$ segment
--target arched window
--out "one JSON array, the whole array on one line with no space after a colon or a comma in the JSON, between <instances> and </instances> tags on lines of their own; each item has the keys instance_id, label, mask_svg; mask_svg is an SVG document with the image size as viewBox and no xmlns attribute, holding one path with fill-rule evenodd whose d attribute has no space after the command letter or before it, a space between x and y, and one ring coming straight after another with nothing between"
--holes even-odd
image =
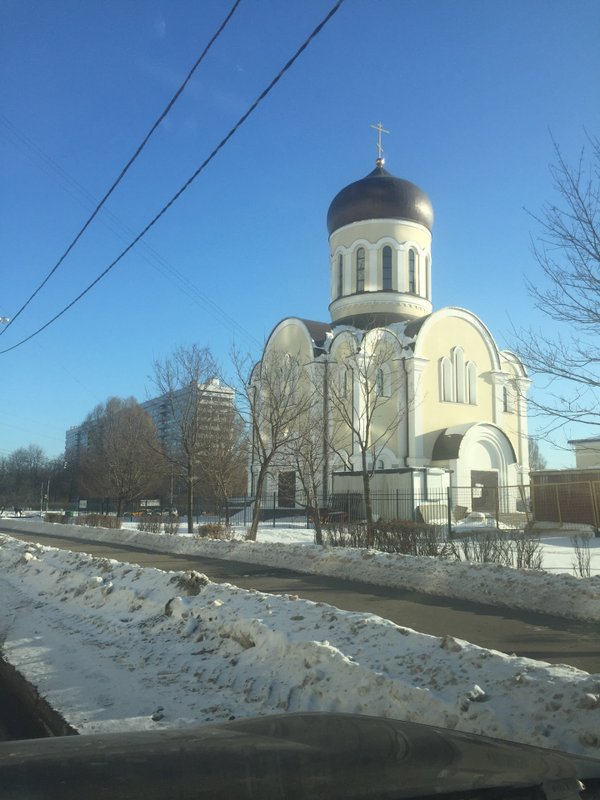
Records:
<instances>
[{"instance_id":1,"label":"arched window","mask_svg":"<svg viewBox=\"0 0 600 800\"><path fill-rule=\"evenodd\" d=\"M359 247L356 253L356 293L364 292L365 272L365 251L363 247Z\"/></svg>"},{"instance_id":2,"label":"arched window","mask_svg":"<svg viewBox=\"0 0 600 800\"><path fill-rule=\"evenodd\" d=\"M510 387L504 385L503 390L503 411L506 413L513 413L514 409L513 404L513 396Z\"/></svg>"},{"instance_id":3,"label":"arched window","mask_svg":"<svg viewBox=\"0 0 600 800\"><path fill-rule=\"evenodd\" d=\"M429 283L430 279L430 257L427 255L425 265L425 296L428 300L430 297L430 287Z\"/></svg>"},{"instance_id":4,"label":"arched window","mask_svg":"<svg viewBox=\"0 0 600 800\"><path fill-rule=\"evenodd\" d=\"M384 396L384 390L385 378L384 373L382 368L378 368L376 376L376 391L379 396Z\"/></svg>"},{"instance_id":5,"label":"arched window","mask_svg":"<svg viewBox=\"0 0 600 800\"><path fill-rule=\"evenodd\" d=\"M452 351L455 385L455 397L457 403L465 403L465 375L464 352L461 347L457 347Z\"/></svg>"},{"instance_id":6,"label":"arched window","mask_svg":"<svg viewBox=\"0 0 600 800\"><path fill-rule=\"evenodd\" d=\"M377 469L379 470L383 470L385 469L385 465L383 460L381 459L377 461Z\"/></svg>"},{"instance_id":7,"label":"arched window","mask_svg":"<svg viewBox=\"0 0 600 800\"><path fill-rule=\"evenodd\" d=\"M338 388L340 397L345 399L348 395L348 371L346 367L340 367L338 375L339 383Z\"/></svg>"},{"instance_id":8,"label":"arched window","mask_svg":"<svg viewBox=\"0 0 600 800\"><path fill-rule=\"evenodd\" d=\"M417 283L416 260L416 253L412 248L409 252L408 277L408 290L410 293L417 294Z\"/></svg>"},{"instance_id":9,"label":"arched window","mask_svg":"<svg viewBox=\"0 0 600 800\"><path fill-rule=\"evenodd\" d=\"M441 400L447 402L452 402L453 398L453 374L452 363L448 357L444 357L441 359L440 370L440 378Z\"/></svg>"},{"instance_id":10,"label":"arched window","mask_svg":"<svg viewBox=\"0 0 600 800\"><path fill-rule=\"evenodd\" d=\"M337 272L337 296L340 297L343 295L343 257L340 253L338 257Z\"/></svg>"},{"instance_id":11,"label":"arched window","mask_svg":"<svg viewBox=\"0 0 600 800\"><path fill-rule=\"evenodd\" d=\"M392 291L392 248L389 246L384 246L382 253L382 263L383 291Z\"/></svg>"},{"instance_id":12,"label":"arched window","mask_svg":"<svg viewBox=\"0 0 600 800\"><path fill-rule=\"evenodd\" d=\"M474 362L469 361L466 366L466 389L467 391L466 402L473 405L477 403L476 389L477 377L477 371Z\"/></svg>"}]
</instances>

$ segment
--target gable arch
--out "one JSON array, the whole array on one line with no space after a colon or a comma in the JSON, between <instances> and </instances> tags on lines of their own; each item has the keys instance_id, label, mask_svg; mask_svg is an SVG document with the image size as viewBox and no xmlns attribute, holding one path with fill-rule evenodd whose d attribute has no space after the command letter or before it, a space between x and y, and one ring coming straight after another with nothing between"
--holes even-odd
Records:
<instances>
[{"instance_id":1,"label":"gable arch","mask_svg":"<svg viewBox=\"0 0 600 800\"><path fill-rule=\"evenodd\" d=\"M438 325L446 320L461 320L471 327L479 336L484 345L489 361L489 369L499 372L502 368L500 352L491 333L485 324L474 314L468 310L457 307L445 307L431 314L425 318L419 327L415 337L414 351L415 357L427 358L428 337ZM477 364L480 369L485 366Z\"/></svg>"}]
</instances>

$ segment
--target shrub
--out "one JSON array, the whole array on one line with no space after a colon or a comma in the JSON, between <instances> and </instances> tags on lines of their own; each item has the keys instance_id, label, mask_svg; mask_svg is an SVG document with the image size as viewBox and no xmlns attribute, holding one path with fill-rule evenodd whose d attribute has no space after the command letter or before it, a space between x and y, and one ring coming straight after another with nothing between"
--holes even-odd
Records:
<instances>
[{"instance_id":1,"label":"shrub","mask_svg":"<svg viewBox=\"0 0 600 800\"><path fill-rule=\"evenodd\" d=\"M179 529L179 519L178 515L170 514L164 518L164 531L166 534L173 535L177 534Z\"/></svg>"},{"instance_id":2,"label":"shrub","mask_svg":"<svg viewBox=\"0 0 600 800\"><path fill-rule=\"evenodd\" d=\"M206 523L202 524L199 524L197 528L197 534L203 538L230 540L233 538L233 532L232 528L221 523Z\"/></svg>"},{"instance_id":3,"label":"shrub","mask_svg":"<svg viewBox=\"0 0 600 800\"><path fill-rule=\"evenodd\" d=\"M155 533L161 533L161 518L158 516L150 515L146 515L139 518L137 525L137 530Z\"/></svg>"},{"instance_id":4,"label":"shrub","mask_svg":"<svg viewBox=\"0 0 600 800\"><path fill-rule=\"evenodd\" d=\"M375 523L372 548L382 552L415 555L440 556L447 554L447 544L438 530L435 526L408 520L381 520ZM332 546L338 546L366 548L368 539L367 532L367 527L365 523L331 523L323 526L325 544Z\"/></svg>"},{"instance_id":5,"label":"shrub","mask_svg":"<svg viewBox=\"0 0 600 800\"><path fill-rule=\"evenodd\" d=\"M82 515L73 519L78 524L94 527L100 527L113 529L117 529L121 528L121 519L115 516L103 514L91 513L92 514Z\"/></svg>"},{"instance_id":6,"label":"shrub","mask_svg":"<svg viewBox=\"0 0 600 800\"><path fill-rule=\"evenodd\" d=\"M539 539L526 535L515 535L511 532L494 529L478 532L453 541L450 545L453 557L458 560L463 559L472 563L484 563L489 562L520 569L542 569L542 551Z\"/></svg>"}]
</instances>

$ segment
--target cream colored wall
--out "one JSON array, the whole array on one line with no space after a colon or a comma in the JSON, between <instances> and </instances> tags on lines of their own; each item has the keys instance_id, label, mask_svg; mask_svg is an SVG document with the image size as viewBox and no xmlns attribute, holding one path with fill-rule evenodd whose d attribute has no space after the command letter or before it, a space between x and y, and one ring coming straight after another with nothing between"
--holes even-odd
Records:
<instances>
[{"instance_id":1,"label":"cream colored wall","mask_svg":"<svg viewBox=\"0 0 600 800\"><path fill-rule=\"evenodd\" d=\"M390 220L372 220L354 223L335 231L330 238L330 308L334 321L360 313L369 314L394 312L402 314L409 318L419 317L431 312L431 233L420 224ZM356 294L356 279L352 261L357 248L365 246L365 289L363 293ZM385 245L392 247L392 289L382 296L382 250ZM408 292L408 251L413 248L418 255L417 292L413 294ZM344 267L343 291L340 297L338 290L338 258L342 255ZM394 307L403 302L398 293L404 293L405 308Z\"/></svg>"},{"instance_id":2,"label":"cream colored wall","mask_svg":"<svg viewBox=\"0 0 600 800\"><path fill-rule=\"evenodd\" d=\"M265 350L265 354L272 350L287 353L298 359L300 363L308 363L312 362L312 346L303 323L292 318L279 323L272 333L267 343Z\"/></svg>"},{"instance_id":3,"label":"cream colored wall","mask_svg":"<svg viewBox=\"0 0 600 800\"><path fill-rule=\"evenodd\" d=\"M352 247L357 240L362 239L374 245L384 237L390 237L399 243L408 241L413 242L423 249L430 249L431 243L431 233L423 226L416 223L412 224L405 222L390 220L378 220L374 221L364 221L351 224L333 232L330 238L330 246L332 254L338 246L348 249Z\"/></svg>"},{"instance_id":4,"label":"cream colored wall","mask_svg":"<svg viewBox=\"0 0 600 800\"><path fill-rule=\"evenodd\" d=\"M428 321L427 329L419 334L419 354L427 360L420 377L420 401L416 403L415 414L422 421L419 427L423 432L423 457L430 459L437 436L445 428L473 422L495 422L494 406L495 400L493 376L499 369L481 331L467 319L442 315L436 320ZM440 362L443 357L452 358L452 349L460 346L464 352L464 364L473 361L477 368L476 393L476 404L441 401ZM511 440L516 450L516 438L513 431Z\"/></svg>"},{"instance_id":5,"label":"cream colored wall","mask_svg":"<svg viewBox=\"0 0 600 800\"><path fill-rule=\"evenodd\" d=\"M596 468L600 467L600 442L588 442L584 443L579 443L575 444L576 468Z\"/></svg>"}]
</instances>

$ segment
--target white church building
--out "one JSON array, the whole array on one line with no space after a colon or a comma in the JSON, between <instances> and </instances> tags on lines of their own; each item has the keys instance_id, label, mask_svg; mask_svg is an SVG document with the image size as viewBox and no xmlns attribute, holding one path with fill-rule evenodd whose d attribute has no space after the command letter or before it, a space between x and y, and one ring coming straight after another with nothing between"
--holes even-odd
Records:
<instances>
[{"instance_id":1,"label":"white church building","mask_svg":"<svg viewBox=\"0 0 600 800\"><path fill-rule=\"evenodd\" d=\"M529 382L524 366L514 353L499 349L489 329L474 312L460 307L433 308L432 293L434 274L432 259L433 207L424 191L409 181L394 176L385 169L381 153L373 172L342 189L332 200L328 212L330 291L330 322L320 322L292 317L280 321L269 335L263 357L270 352L284 352L294 356L315 374L327 374L337 396L324 392L329 429L337 416L337 440L323 470L323 490L327 496L348 491L359 492L365 463L355 430L338 416L345 397L355 416L364 415L369 400L350 361L365 360L385 346L386 357L378 361L372 376L374 397L385 398L370 420L372 443L367 455L373 492L392 494L399 491L427 499L427 493L455 487L472 487L471 497L486 486L515 487L528 483L528 442L526 396ZM278 471L287 475L284 484L290 489L290 464L271 468L268 492L281 491L282 481Z\"/></svg>"}]
</instances>

